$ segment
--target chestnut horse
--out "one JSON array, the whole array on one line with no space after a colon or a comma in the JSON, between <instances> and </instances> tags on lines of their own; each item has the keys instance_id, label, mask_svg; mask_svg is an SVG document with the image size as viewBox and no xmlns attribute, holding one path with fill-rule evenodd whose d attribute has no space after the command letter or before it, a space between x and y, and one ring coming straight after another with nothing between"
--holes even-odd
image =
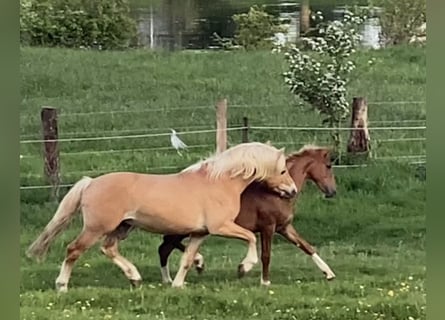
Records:
<instances>
[{"instance_id":1,"label":"chestnut horse","mask_svg":"<svg viewBox=\"0 0 445 320\"><path fill-rule=\"evenodd\" d=\"M290 176L286 166L284 149L279 150L268 144L254 142L240 144L195 164L178 173L161 175L126 172L108 173L95 178L85 177L78 181L63 198L53 218L28 250L28 256L43 257L56 236L68 226L70 220L79 208L83 216L83 229L78 237L69 245L56 282L56 288L62 292L68 291L68 284L74 264L80 255L103 237L106 237L100 250L120 268L134 285L139 285L142 279L136 267L129 261L118 253L118 244L123 230L138 227L150 232L164 234L190 234L190 241L181 259L180 267L172 284L173 287L182 287L188 270L193 263L193 259L205 237L209 234L241 239L248 242L248 253L241 263L243 272L248 272L258 260L255 235L250 231L233 223L240 209L240 195L252 181L264 181L282 195L292 197L297 191L295 184Z\"/></svg>"},{"instance_id":2,"label":"chestnut horse","mask_svg":"<svg viewBox=\"0 0 445 320\"><path fill-rule=\"evenodd\" d=\"M307 254L311 256L316 265L322 270L328 280L334 279L335 275L326 263L319 257L314 248L301 237L292 225L294 203L296 199L286 199L275 194L262 182L254 182L246 188L241 197L241 210L235 221L238 225L254 232L259 232L261 237L261 245L262 273L261 284L270 285L269 269L272 237L275 232L281 235L290 242L297 246ZM299 191L307 179L313 181L328 198L336 195L336 184L331 165L329 149L316 146L307 145L297 152L287 156L286 162L288 170ZM185 246L180 242L189 235L165 235L163 241L158 250L160 258L162 278L163 282L171 282L168 266L168 257L174 248L184 251ZM198 252L195 258L195 267L199 273L203 270L204 264L202 256ZM239 276L244 276L243 270L239 270Z\"/></svg>"}]
</instances>

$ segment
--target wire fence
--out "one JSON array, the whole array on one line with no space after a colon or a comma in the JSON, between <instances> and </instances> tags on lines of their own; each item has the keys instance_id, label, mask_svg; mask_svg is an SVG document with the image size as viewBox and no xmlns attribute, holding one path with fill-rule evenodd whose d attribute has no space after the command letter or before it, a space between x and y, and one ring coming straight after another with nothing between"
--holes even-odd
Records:
<instances>
[{"instance_id":1,"label":"wire fence","mask_svg":"<svg viewBox=\"0 0 445 320\"><path fill-rule=\"evenodd\" d=\"M133 139L140 138L155 137L170 136L172 133L146 133L148 134L128 135L120 135L92 137L67 138L40 140L42 139L30 140L26 140L20 141L20 144L43 143L46 142L65 142L88 141L110 140L119 139ZM184 131L179 134L183 134L181 135L194 134L211 133L215 133L223 130L215 129L208 129L206 130ZM235 131L244 129L247 127L230 127L222 131Z\"/></svg>"},{"instance_id":2,"label":"wire fence","mask_svg":"<svg viewBox=\"0 0 445 320\"><path fill-rule=\"evenodd\" d=\"M157 131L165 131L169 132L172 128L168 127L162 127L150 128L144 127L146 128L139 128L116 130L104 130L84 131L80 132L78 131L74 131L62 132L63 137L69 137L83 135L81 136L104 135L121 134L143 133L147 133ZM187 131L199 129L211 130L216 128L208 125L197 125L195 126L174 126L175 130L183 131ZM36 134L24 134L20 136L20 140L27 139L31 138L36 136Z\"/></svg>"},{"instance_id":3,"label":"wire fence","mask_svg":"<svg viewBox=\"0 0 445 320\"><path fill-rule=\"evenodd\" d=\"M69 113L60 112L59 117L79 117L86 116L105 115L128 114L139 113L162 112L182 111L199 110L215 110L215 105L209 104L207 105L190 106L176 107L163 107L140 109L119 109L103 111L77 112L67 112ZM290 103L287 104L283 103L281 104L231 104L228 108L261 108L265 109L270 108L282 107L286 106L290 107L294 107L294 104ZM426 104L426 101L422 100L414 101L407 100L409 101L371 101L366 104L370 105L370 106L374 105L378 106L389 105L411 105ZM30 114L23 114L23 117L30 117ZM33 114L31 117L35 116Z\"/></svg>"},{"instance_id":4,"label":"wire fence","mask_svg":"<svg viewBox=\"0 0 445 320\"><path fill-rule=\"evenodd\" d=\"M32 139L35 135L29 134L21 136L20 145L30 145L48 142L73 142L96 141L166 137L171 135L170 128L156 128L135 129L70 132L63 133L64 137L54 140ZM385 120L373 120L368 122L372 125L367 129L371 131L379 131L418 132L426 129L426 119L389 119ZM215 105L208 105L171 108L167 107L148 109L138 109L82 112L60 113L60 117L77 117L101 115L120 115L153 112L162 112L196 110L215 110ZM243 130L256 131L277 131L326 132L334 130L343 131L361 130L357 128L352 128L347 126L336 128L313 126L302 126L280 125L271 125L236 126L228 127L225 131L239 131ZM174 151L173 146L153 146L153 147L100 150L90 150L74 152L60 152L61 157L73 157L85 155L103 155L125 153L170 150ZM198 125L194 126L180 126L175 128L179 135L203 135L220 131L213 126L205 125ZM421 153L416 155L388 156L374 157L373 160L381 161L388 160L404 160L411 164L426 164L426 155ZM372 140L377 143L416 142L426 141L426 137L401 137ZM425 104L425 101L372 101L367 104L381 106L388 105L410 105ZM64 176L76 177L82 175L92 175L115 171L121 171L126 169L119 168L115 170L97 170L65 172ZM281 107L286 104L265 105L233 104L228 108L264 108ZM20 190L48 189L54 187L51 185L21 185ZM149 168L149 171L176 170L184 168L179 166L162 166ZM188 145L189 149L209 148L214 147L214 144L201 143ZM358 164L356 165L334 165L335 168L365 168L369 164ZM303 144L299 142L285 141L279 141L275 144L290 145ZM24 178L43 178L43 175L27 174ZM21 159L40 157L42 155L26 155L20 155ZM62 184L58 187L70 187L74 184Z\"/></svg>"},{"instance_id":5,"label":"wire fence","mask_svg":"<svg viewBox=\"0 0 445 320\"><path fill-rule=\"evenodd\" d=\"M249 129L264 130L285 130L308 131L332 131L336 130L341 131L345 131L362 130L361 128L341 127L333 128L335 127L294 127L272 126L250 126ZM425 130L427 126L406 126L396 127L368 127L368 131L377 130Z\"/></svg>"},{"instance_id":6,"label":"wire fence","mask_svg":"<svg viewBox=\"0 0 445 320\"><path fill-rule=\"evenodd\" d=\"M170 146L163 146L161 147L138 148L134 148L111 150L94 150L74 152L60 152L60 156L77 156L90 155L113 154L121 153L142 152L152 151L171 150L176 150ZM197 149L209 147L213 147L213 144L198 144L194 145L188 145L187 148L190 149ZM21 158L29 158L40 157L40 155L21 155Z\"/></svg>"},{"instance_id":7,"label":"wire fence","mask_svg":"<svg viewBox=\"0 0 445 320\"><path fill-rule=\"evenodd\" d=\"M247 127L241 126L231 127L225 129L208 129L204 130L184 131L177 134L184 135L193 134L214 133L220 131L237 131L245 129L254 130L283 130L306 131L332 131L336 130L341 131L363 130L359 128L345 127L302 127L280 126L251 126ZM84 137L63 138L42 140L43 139L25 140L20 141L20 144L42 143L47 142L66 142L89 141L109 140L120 139L131 139L169 136L172 134L167 132L168 133L148 133L132 135L116 135L106 136ZM392 126L388 127L380 126L378 127L369 127L368 131L379 130L421 130L425 130L427 126Z\"/></svg>"},{"instance_id":8,"label":"wire fence","mask_svg":"<svg viewBox=\"0 0 445 320\"><path fill-rule=\"evenodd\" d=\"M141 128L133 129L113 130L91 131L86 131L78 132L80 131L63 132L61 139L63 139L66 137L70 138L78 136L107 135L114 135L135 134L148 133L156 131L170 131L171 128L163 127L159 127L155 128ZM386 124L421 123L425 123L427 119L412 119L410 120L389 120L373 121L369 121L370 124ZM193 130L199 129L208 130L215 130L215 126L203 125L197 125L195 126L178 126L174 128L178 131L187 132ZM36 136L36 134L25 134L20 136L20 140L25 141ZM281 124L271 125L272 126L279 127Z\"/></svg>"}]
</instances>

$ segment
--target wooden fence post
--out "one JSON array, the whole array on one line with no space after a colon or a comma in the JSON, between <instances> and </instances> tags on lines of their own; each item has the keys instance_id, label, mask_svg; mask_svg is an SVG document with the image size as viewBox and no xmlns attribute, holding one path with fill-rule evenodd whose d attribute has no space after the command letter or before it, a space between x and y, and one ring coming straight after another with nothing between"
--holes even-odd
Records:
<instances>
[{"instance_id":1,"label":"wooden fence post","mask_svg":"<svg viewBox=\"0 0 445 320\"><path fill-rule=\"evenodd\" d=\"M350 136L347 147L347 152L353 154L359 154L368 153L370 150L370 137L368 129L368 108L366 99L362 97L354 97L352 104L351 128Z\"/></svg>"},{"instance_id":2,"label":"wooden fence post","mask_svg":"<svg viewBox=\"0 0 445 320\"><path fill-rule=\"evenodd\" d=\"M304 35L309 31L310 25L310 13L309 0L303 0L301 1L300 10L300 35Z\"/></svg>"},{"instance_id":3,"label":"wooden fence post","mask_svg":"<svg viewBox=\"0 0 445 320\"><path fill-rule=\"evenodd\" d=\"M60 180L59 165L58 131L57 118L57 109L50 107L42 107L41 116L43 137L44 143L43 142L44 150L44 174L47 180L53 187L51 197L56 201L58 200Z\"/></svg>"},{"instance_id":4,"label":"wooden fence post","mask_svg":"<svg viewBox=\"0 0 445 320\"><path fill-rule=\"evenodd\" d=\"M225 151L227 148L227 99L223 99L218 101L216 105L216 129L217 127L216 136L216 152L219 153Z\"/></svg>"},{"instance_id":5,"label":"wooden fence post","mask_svg":"<svg viewBox=\"0 0 445 320\"><path fill-rule=\"evenodd\" d=\"M249 141L248 134L248 117L244 116L243 119L242 139L242 143L247 143Z\"/></svg>"}]
</instances>

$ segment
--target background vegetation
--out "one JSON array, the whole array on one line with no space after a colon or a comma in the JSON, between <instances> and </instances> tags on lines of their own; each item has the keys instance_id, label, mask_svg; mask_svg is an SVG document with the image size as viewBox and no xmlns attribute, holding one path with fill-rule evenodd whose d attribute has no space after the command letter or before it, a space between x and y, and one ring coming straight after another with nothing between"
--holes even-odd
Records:
<instances>
[{"instance_id":1,"label":"background vegetation","mask_svg":"<svg viewBox=\"0 0 445 320\"><path fill-rule=\"evenodd\" d=\"M21 190L21 245L22 249L21 318L26 319L297 319L425 319L425 182L419 165L381 159L370 161L367 167L351 168L335 168L338 186L338 198L326 201L310 183L300 197L295 225L304 237L316 246L339 277L328 284L307 256L278 237L275 241L272 260L272 287L263 289L259 284L260 268L256 267L243 281L236 278L236 267L245 252L245 245L237 241L212 237L202 247L208 268L202 277L190 271L187 289L179 291L160 285L157 252L161 237L137 231L122 243L121 252L138 266L144 279L142 290L132 290L121 272L94 247L80 259L74 270L69 295L57 295L53 287L66 246L80 230L80 219L76 219L71 228L56 241L45 263L38 264L25 258L24 251L54 213L55 205L49 201L49 189ZM21 113L21 141L41 139L40 108L46 104L59 109L60 138L116 136L150 133L169 133L168 128L176 128L187 145L205 145L193 147L182 158L170 147L168 136L94 141L60 142L62 183L71 183L86 173L93 176L103 172L125 169L144 172L175 172L214 151L214 133L185 134L190 131L215 127L214 104L217 99L227 96L229 104L229 127L242 125L242 116L248 116L251 126L319 126L320 116L309 109L297 107L293 96L283 84L281 75L286 66L282 57L266 52L149 52L141 49L124 52L104 52L22 47L21 52L22 98ZM424 101L426 86L425 47L395 47L377 51L358 51L357 69L353 71L350 94L367 96L369 103L370 126L405 126L404 120L418 121L409 125L424 124L426 109ZM424 137L424 130L371 130L374 157L425 154L425 141L376 142L377 140ZM292 152L308 141L323 144L330 140L327 132L251 129L250 140L269 141ZM43 166L40 143L21 143L21 185L47 184L42 177ZM229 132L231 144L241 142L241 132ZM172 272L176 271L180 255L175 252L171 261ZM132 150L155 147L165 148L160 150ZM422 103L396 103L402 100Z\"/></svg>"},{"instance_id":2,"label":"background vegetation","mask_svg":"<svg viewBox=\"0 0 445 320\"><path fill-rule=\"evenodd\" d=\"M126 0L97 0L93 1L85 0L20 0L20 35L22 43L27 45L48 46L46 47L59 46L64 47L106 49L119 49L126 48L135 43L136 25L130 14L130 7Z\"/></svg>"}]
</instances>

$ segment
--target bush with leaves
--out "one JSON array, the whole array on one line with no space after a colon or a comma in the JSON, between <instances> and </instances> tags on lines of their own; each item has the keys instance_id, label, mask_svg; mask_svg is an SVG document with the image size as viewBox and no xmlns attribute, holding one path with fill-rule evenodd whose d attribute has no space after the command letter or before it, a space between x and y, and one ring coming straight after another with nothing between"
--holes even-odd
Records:
<instances>
[{"instance_id":1,"label":"bush with leaves","mask_svg":"<svg viewBox=\"0 0 445 320\"><path fill-rule=\"evenodd\" d=\"M103 49L122 49L130 46L136 35L136 24L130 16L128 2L123 0L20 0L20 38L22 43L29 45L96 48Z\"/></svg>"},{"instance_id":2,"label":"bush with leaves","mask_svg":"<svg viewBox=\"0 0 445 320\"><path fill-rule=\"evenodd\" d=\"M339 128L342 122L349 114L349 104L347 100L347 87L349 76L355 65L352 55L360 44L361 37L359 30L366 18L366 11L355 9L354 12L347 10L341 20L324 22L320 11L313 17L317 24L316 28L318 36L314 37L302 37L303 49L293 46L286 48L277 48L285 53L288 69L284 74L284 80L291 92L314 108L323 117L322 124L334 129L331 133L334 147L338 154L341 142Z\"/></svg>"},{"instance_id":3,"label":"bush with leaves","mask_svg":"<svg viewBox=\"0 0 445 320\"><path fill-rule=\"evenodd\" d=\"M426 0L374 0L373 4L380 6L383 9L379 17L381 28L381 40L385 45L390 44L394 45L408 43L412 38L417 36L420 28L426 23Z\"/></svg>"},{"instance_id":4,"label":"bush with leaves","mask_svg":"<svg viewBox=\"0 0 445 320\"><path fill-rule=\"evenodd\" d=\"M264 6L260 7L256 5L251 7L247 13L237 14L233 15L232 18L236 25L236 29L234 39L235 44L242 46L245 50L260 49L271 49L273 46L273 38L276 33L286 33L286 29L277 23L275 17L266 12Z\"/></svg>"}]
</instances>

